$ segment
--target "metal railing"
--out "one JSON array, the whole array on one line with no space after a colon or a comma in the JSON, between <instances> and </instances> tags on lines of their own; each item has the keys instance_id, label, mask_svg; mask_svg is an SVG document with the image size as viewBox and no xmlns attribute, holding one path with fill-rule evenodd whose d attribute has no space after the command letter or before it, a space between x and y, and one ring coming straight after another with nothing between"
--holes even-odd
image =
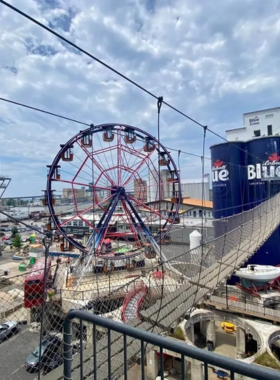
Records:
<instances>
[{"instance_id":1,"label":"metal railing","mask_svg":"<svg viewBox=\"0 0 280 380\"><path fill-rule=\"evenodd\" d=\"M160 376L162 380L166 377L164 362L167 354L174 357L180 362L178 372L182 379L208 379L208 370L215 372L220 371L224 372L223 378L241 379L240 375L250 379L267 380L280 380L280 372L264 367L246 363L191 346L182 341L153 333L145 330L147 323L143 322L142 330L140 321L133 326L124 324L83 311L77 310L70 310L64 324L64 353L63 380L82 379L90 379L115 380L123 376L124 380L127 380L133 365L137 366L138 371L133 378L142 380L150 378L147 374L149 366L157 364L159 370L154 377ZM80 328L85 324L92 327L92 345L84 350L83 334L80 334L80 346L79 355L72 359L72 323L74 319L80 321ZM103 333L101 340L96 333L102 329ZM151 356L147 357L151 352L155 354L154 363ZM151 332L154 328L150 325Z\"/></svg>"}]
</instances>

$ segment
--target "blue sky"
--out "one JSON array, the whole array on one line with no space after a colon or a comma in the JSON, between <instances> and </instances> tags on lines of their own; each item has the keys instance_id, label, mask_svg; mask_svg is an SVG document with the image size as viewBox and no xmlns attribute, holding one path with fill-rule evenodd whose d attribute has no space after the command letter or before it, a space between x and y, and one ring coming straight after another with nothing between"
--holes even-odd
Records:
<instances>
[{"instance_id":1,"label":"blue sky","mask_svg":"<svg viewBox=\"0 0 280 380\"><path fill-rule=\"evenodd\" d=\"M113 0L92 1L88 0L11 0L10 3L49 26L159 96L223 136L225 130L242 126L242 114L253 110L278 106L280 73L279 39L280 29L279 15L280 11L279 1L271 0L268 7L262 0L217 0L213 2L201 0L132 0L120 2ZM94 124L110 122L127 123L156 134L156 101L95 62L62 43L56 38L34 24L0 4L0 60L1 96ZM0 102L0 162L1 172L10 174L13 179L5 196L40 194L46 183L46 165L51 163L61 145L82 128L78 125ZM161 121L162 143L169 147L201 155L203 130L163 105ZM181 155L182 178L198 178L201 171L201 159ZM209 145L221 142L218 138L207 133L206 154L210 156Z\"/></svg>"}]
</instances>

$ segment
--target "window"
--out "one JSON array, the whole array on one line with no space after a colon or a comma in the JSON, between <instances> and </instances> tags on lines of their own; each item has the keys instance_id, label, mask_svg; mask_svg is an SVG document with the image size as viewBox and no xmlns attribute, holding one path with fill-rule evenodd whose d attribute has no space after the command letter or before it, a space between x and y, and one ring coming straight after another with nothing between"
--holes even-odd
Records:
<instances>
[{"instance_id":1,"label":"window","mask_svg":"<svg viewBox=\"0 0 280 380\"><path fill-rule=\"evenodd\" d=\"M267 135L270 136L273 134L272 131L272 125L267 125Z\"/></svg>"},{"instance_id":2,"label":"window","mask_svg":"<svg viewBox=\"0 0 280 380\"><path fill-rule=\"evenodd\" d=\"M265 115L265 119L273 118L274 114L267 114L269 115Z\"/></svg>"},{"instance_id":3,"label":"window","mask_svg":"<svg viewBox=\"0 0 280 380\"><path fill-rule=\"evenodd\" d=\"M255 138L256 137L260 137L261 135L261 131L259 130L255 130L254 133Z\"/></svg>"},{"instance_id":4,"label":"window","mask_svg":"<svg viewBox=\"0 0 280 380\"><path fill-rule=\"evenodd\" d=\"M193 211L193 217L196 217L196 211Z\"/></svg>"},{"instance_id":5,"label":"window","mask_svg":"<svg viewBox=\"0 0 280 380\"><path fill-rule=\"evenodd\" d=\"M77 221L78 222L77 220L73 220L73 226L77 226L78 225Z\"/></svg>"},{"instance_id":6,"label":"window","mask_svg":"<svg viewBox=\"0 0 280 380\"><path fill-rule=\"evenodd\" d=\"M29 280L28 282L27 280L27 285L40 284L40 280Z\"/></svg>"},{"instance_id":7,"label":"window","mask_svg":"<svg viewBox=\"0 0 280 380\"><path fill-rule=\"evenodd\" d=\"M83 227L83 221L79 221L79 226L82 227Z\"/></svg>"}]
</instances>

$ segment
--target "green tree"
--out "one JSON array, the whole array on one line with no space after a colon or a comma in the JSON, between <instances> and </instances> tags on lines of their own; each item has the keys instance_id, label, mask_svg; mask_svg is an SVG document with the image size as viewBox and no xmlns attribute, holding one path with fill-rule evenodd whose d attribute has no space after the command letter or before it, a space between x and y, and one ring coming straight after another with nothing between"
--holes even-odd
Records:
<instances>
[{"instance_id":1,"label":"green tree","mask_svg":"<svg viewBox=\"0 0 280 380\"><path fill-rule=\"evenodd\" d=\"M20 249L23 243L22 242L21 236L18 234L16 234L13 240L13 246L16 248Z\"/></svg>"},{"instance_id":2,"label":"green tree","mask_svg":"<svg viewBox=\"0 0 280 380\"><path fill-rule=\"evenodd\" d=\"M12 235L11 236L13 240L18 233L18 228L15 226L13 227L11 233L12 231Z\"/></svg>"}]
</instances>

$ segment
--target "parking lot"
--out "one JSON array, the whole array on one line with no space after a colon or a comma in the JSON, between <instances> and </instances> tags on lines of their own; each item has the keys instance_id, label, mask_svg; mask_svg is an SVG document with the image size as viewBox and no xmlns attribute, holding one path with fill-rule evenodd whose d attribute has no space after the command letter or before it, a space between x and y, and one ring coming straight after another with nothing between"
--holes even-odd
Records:
<instances>
[{"instance_id":1,"label":"parking lot","mask_svg":"<svg viewBox=\"0 0 280 380\"><path fill-rule=\"evenodd\" d=\"M32 380L38 377L36 373L28 373L25 369L24 365L26 360L28 356L34 349L39 343L39 333L34 333L29 331L26 325L21 325L21 332L18 334L0 343L0 378L4 380Z\"/></svg>"}]
</instances>

